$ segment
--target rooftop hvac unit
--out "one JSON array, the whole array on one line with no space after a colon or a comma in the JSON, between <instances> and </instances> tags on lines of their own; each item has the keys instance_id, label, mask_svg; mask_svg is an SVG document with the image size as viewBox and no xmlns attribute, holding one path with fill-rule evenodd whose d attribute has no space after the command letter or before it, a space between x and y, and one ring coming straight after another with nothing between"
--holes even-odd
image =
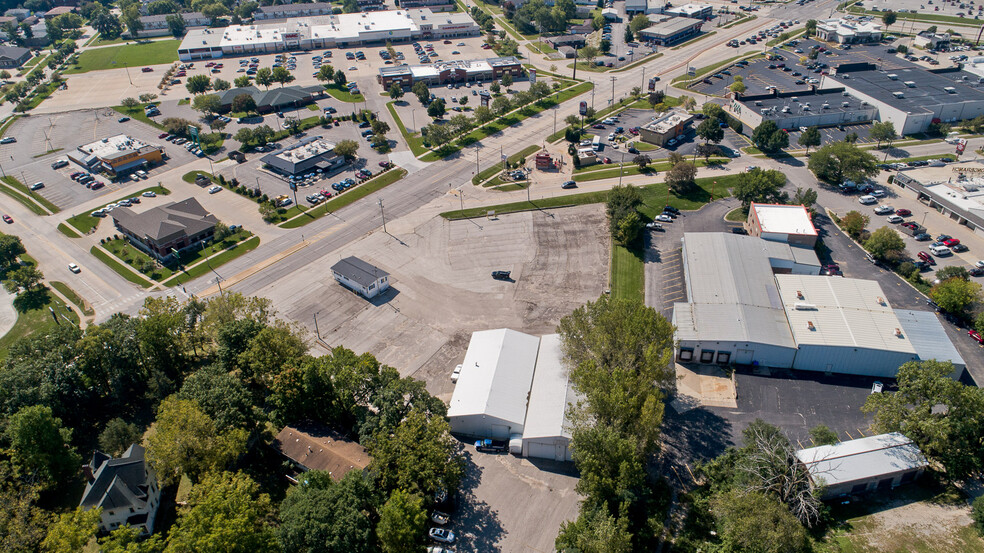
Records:
<instances>
[{"instance_id":1,"label":"rooftop hvac unit","mask_svg":"<svg viewBox=\"0 0 984 553\"><path fill-rule=\"evenodd\" d=\"M900 99L904 98L904 93L902 92L893 92L893 96L896 98Z\"/></svg>"},{"instance_id":2,"label":"rooftop hvac unit","mask_svg":"<svg viewBox=\"0 0 984 553\"><path fill-rule=\"evenodd\" d=\"M823 105L822 103L821 109L829 109L829 107L830 107L828 103L824 103Z\"/></svg>"},{"instance_id":3,"label":"rooftop hvac unit","mask_svg":"<svg viewBox=\"0 0 984 553\"><path fill-rule=\"evenodd\" d=\"M886 76L891 80L898 80L898 75L894 74L890 74Z\"/></svg>"},{"instance_id":4,"label":"rooftop hvac unit","mask_svg":"<svg viewBox=\"0 0 984 553\"><path fill-rule=\"evenodd\" d=\"M878 304L883 305L886 303L883 297L878 297L876 300Z\"/></svg>"},{"instance_id":5,"label":"rooftop hvac unit","mask_svg":"<svg viewBox=\"0 0 984 553\"><path fill-rule=\"evenodd\" d=\"M804 297L803 292L798 290L797 290L796 294L798 298L803 299Z\"/></svg>"},{"instance_id":6,"label":"rooftop hvac unit","mask_svg":"<svg viewBox=\"0 0 984 553\"><path fill-rule=\"evenodd\" d=\"M799 311L810 310L817 310L817 306L813 304L806 303L800 302L794 303L794 309Z\"/></svg>"},{"instance_id":7,"label":"rooftop hvac unit","mask_svg":"<svg viewBox=\"0 0 984 553\"><path fill-rule=\"evenodd\" d=\"M904 85L909 88L914 88L916 87L916 83L913 81L906 81L905 80Z\"/></svg>"}]
</instances>

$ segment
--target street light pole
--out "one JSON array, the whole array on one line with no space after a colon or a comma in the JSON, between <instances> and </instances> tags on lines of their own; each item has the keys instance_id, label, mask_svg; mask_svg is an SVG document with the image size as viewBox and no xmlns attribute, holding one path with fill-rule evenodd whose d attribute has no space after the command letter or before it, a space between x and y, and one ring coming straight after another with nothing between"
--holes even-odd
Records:
<instances>
[{"instance_id":1,"label":"street light pole","mask_svg":"<svg viewBox=\"0 0 984 553\"><path fill-rule=\"evenodd\" d=\"M389 233L386 229L385 221L385 217L383 209L383 203L382 199L378 199L378 204L380 208L381 214L384 233Z\"/></svg>"},{"instance_id":2,"label":"street light pole","mask_svg":"<svg viewBox=\"0 0 984 553\"><path fill-rule=\"evenodd\" d=\"M612 86L612 97L611 104L614 108L615 87L616 76L612 76L611 78Z\"/></svg>"},{"instance_id":3,"label":"street light pole","mask_svg":"<svg viewBox=\"0 0 984 553\"><path fill-rule=\"evenodd\" d=\"M623 185L622 184L622 180L624 167L624 159L625 155L624 152L620 152L621 154L620 172L619 177L619 186Z\"/></svg>"},{"instance_id":4,"label":"street light pole","mask_svg":"<svg viewBox=\"0 0 984 553\"><path fill-rule=\"evenodd\" d=\"M320 340L320 331L318 325L317 316L320 311L313 313L314 324L316 329L316 335L319 340Z\"/></svg>"}]
</instances>

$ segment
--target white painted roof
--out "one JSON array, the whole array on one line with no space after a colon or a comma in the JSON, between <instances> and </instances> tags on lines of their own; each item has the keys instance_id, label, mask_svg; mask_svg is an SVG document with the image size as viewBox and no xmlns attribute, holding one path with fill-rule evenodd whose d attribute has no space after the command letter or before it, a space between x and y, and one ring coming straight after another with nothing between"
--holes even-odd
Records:
<instances>
[{"instance_id":1,"label":"white painted roof","mask_svg":"<svg viewBox=\"0 0 984 553\"><path fill-rule=\"evenodd\" d=\"M533 378L540 338L508 329L473 332L448 410L448 417L471 415L490 415L516 424L519 429L523 426L526 415L527 401Z\"/></svg>"},{"instance_id":2,"label":"white painted roof","mask_svg":"<svg viewBox=\"0 0 984 553\"><path fill-rule=\"evenodd\" d=\"M566 416L568 404L577 403L577 395L569 378L569 373L562 360L561 342L559 334L541 336L523 434L524 439L551 437L572 437Z\"/></svg>"},{"instance_id":3,"label":"white painted roof","mask_svg":"<svg viewBox=\"0 0 984 553\"><path fill-rule=\"evenodd\" d=\"M794 234L817 236L817 232L810 219L809 213L803 205L785 205L752 203L750 210L754 210L759 221L763 233Z\"/></svg>"},{"instance_id":4,"label":"white painted roof","mask_svg":"<svg viewBox=\"0 0 984 553\"><path fill-rule=\"evenodd\" d=\"M842 442L834 445L825 445L796 451L796 457L807 467L815 483L819 484L821 480L829 485L853 482L869 481L883 475L921 468L927 466L927 461L918 448L911 440L899 433L890 433Z\"/></svg>"},{"instance_id":5,"label":"white painted roof","mask_svg":"<svg viewBox=\"0 0 984 553\"><path fill-rule=\"evenodd\" d=\"M842 346L911 353L915 355L916 351L877 281L811 275L774 275L779 292L796 344Z\"/></svg>"}]
</instances>

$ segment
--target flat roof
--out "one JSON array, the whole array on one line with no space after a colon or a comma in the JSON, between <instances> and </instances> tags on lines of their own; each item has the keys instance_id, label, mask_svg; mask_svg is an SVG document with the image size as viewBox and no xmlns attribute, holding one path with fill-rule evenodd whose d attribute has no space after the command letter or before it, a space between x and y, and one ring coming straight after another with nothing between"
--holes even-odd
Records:
<instances>
[{"instance_id":1,"label":"flat roof","mask_svg":"<svg viewBox=\"0 0 984 553\"><path fill-rule=\"evenodd\" d=\"M966 363L950 339L938 317L935 313L928 311L902 310L896 308L895 313L902 326L902 330L914 347L920 360L934 360L952 363L957 371L965 367Z\"/></svg>"},{"instance_id":2,"label":"flat roof","mask_svg":"<svg viewBox=\"0 0 984 553\"><path fill-rule=\"evenodd\" d=\"M531 335L504 328L500 329L473 332L448 409L448 416L484 415L496 417L522 427L526 418L527 400L533 379L540 339Z\"/></svg>"},{"instance_id":3,"label":"flat roof","mask_svg":"<svg viewBox=\"0 0 984 553\"><path fill-rule=\"evenodd\" d=\"M683 31L695 26L700 26L703 22L699 19L683 17L671 17L662 21L640 31L644 35L672 35Z\"/></svg>"},{"instance_id":4,"label":"flat roof","mask_svg":"<svg viewBox=\"0 0 984 553\"><path fill-rule=\"evenodd\" d=\"M878 282L871 280L812 275L778 274L775 278L788 321L797 345L818 345L852 347L915 354L916 350L909 340Z\"/></svg>"},{"instance_id":5,"label":"flat roof","mask_svg":"<svg viewBox=\"0 0 984 553\"><path fill-rule=\"evenodd\" d=\"M760 224L762 232L785 234L791 234L817 236L817 232L811 220L809 213L804 205L759 204L753 202L750 209L754 210Z\"/></svg>"},{"instance_id":6,"label":"flat roof","mask_svg":"<svg viewBox=\"0 0 984 553\"><path fill-rule=\"evenodd\" d=\"M324 139L320 136L306 138L296 144L284 148L271 155L289 163L297 164L308 159L332 152L335 148L335 144Z\"/></svg>"},{"instance_id":7,"label":"flat roof","mask_svg":"<svg viewBox=\"0 0 984 553\"><path fill-rule=\"evenodd\" d=\"M148 147L154 147L138 139L129 136L125 134L120 134L109 137L80 146L77 148L84 153L96 156L101 159L110 159L129 152L135 152Z\"/></svg>"},{"instance_id":8,"label":"flat roof","mask_svg":"<svg viewBox=\"0 0 984 553\"><path fill-rule=\"evenodd\" d=\"M222 29L193 28L188 30L184 38L178 48L179 51L184 50L190 50L202 48L221 48L223 41L223 33L218 31Z\"/></svg>"},{"instance_id":9,"label":"flat roof","mask_svg":"<svg viewBox=\"0 0 984 553\"><path fill-rule=\"evenodd\" d=\"M820 19L816 26L835 31L839 36L854 36L860 34L882 33L882 25L872 20L850 20L842 18Z\"/></svg>"},{"instance_id":10,"label":"flat roof","mask_svg":"<svg viewBox=\"0 0 984 553\"><path fill-rule=\"evenodd\" d=\"M647 129L660 134L665 134L680 124L684 124L692 120L693 116L686 112L679 110L671 110L667 114L644 125L643 128Z\"/></svg>"},{"instance_id":11,"label":"flat roof","mask_svg":"<svg viewBox=\"0 0 984 553\"><path fill-rule=\"evenodd\" d=\"M765 94L742 96L740 102L747 108L759 113L764 109L775 109L777 116L791 116L807 114L814 115L828 113L853 112L861 110L875 110L875 106L861 106L861 100L845 92L841 86L835 89L819 89L815 91L806 90L776 94ZM802 79L815 78L810 75L803 75ZM781 112L784 107L790 108L788 113ZM809 102L809 111L802 109Z\"/></svg>"},{"instance_id":12,"label":"flat roof","mask_svg":"<svg viewBox=\"0 0 984 553\"><path fill-rule=\"evenodd\" d=\"M888 433L843 442L833 445L824 445L797 451L796 456L807 468L815 483L823 482L830 485L871 480L880 476L922 468L929 464L918 448L911 440L899 433Z\"/></svg>"},{"instance_id":13,"label":"flat roof","mask_svg":"<svg viewBox=\"0 0 984 553\"><path fill-rule=\"evenodd\" d=\"M984 84L977 83L977 77L962 71L948 71L934 72L914 66L883 70L843 70L838 66L836 75L823 76L820 87L843 86L850 92L855 91L896 108L911 113L929 113L934 111L926 106L933 106L984 101ZM906 82L914 83L913 87L906 86ZM846 79L842 78L844 73L850 76ZM902 97L898 97L894 93L901 93ZM967 81L962 78L968 76Z\"/></svg>"},{"instance_id":14,"label":"flat roof","mask_svg":"<svg viewBox=\"0 0 984 553\"><path fill-rule=\"evenodd\" d=\"M572 383L569 378L569 372L563 361L560 334L550 334L541 337L523 433L523 439L549 437L572 437L566 414L568 405L576 403L578 399Z\"/></svg>"}]
</instances>

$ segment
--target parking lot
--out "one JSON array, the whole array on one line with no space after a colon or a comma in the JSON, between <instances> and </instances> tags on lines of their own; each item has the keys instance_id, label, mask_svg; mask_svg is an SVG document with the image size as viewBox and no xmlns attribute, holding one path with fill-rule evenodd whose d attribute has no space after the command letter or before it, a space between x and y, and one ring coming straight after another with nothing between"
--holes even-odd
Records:
<instances>
[{"instance_id":1,"label":"parking lot","mask_svg":"<svg viewBox=\"0 0 984 553\"><path fill-rule=\"evenodd\" d=\"M900 22L905 17L904 13L912 13L953 16L980 19L980 14L984 13L984 2L967 1L925 0L865 0L854 5L873 11L897 11Z\"/></svg>"},{"instance_id":2,"label":"parking lot","mask_svg":"<svg viewBox=\"0 0 984 553\"><path fill-rule=\"evenodd\" d=\"M155 176L198 158L183 148L159 139L160 131L137 121L119 122L120 114L111 109L77 111L51 115L18 118L5 134L17 137L17 142L0 146L0 162L6 174L17 178L28 185L41 181L45 187L36 192L64 210L101 195L119 196L119 190L156 184ZM148 169L149 177L144 181L126 179L119 182L111 182L102 175L97 178L106 185L102 189L94 191L71 180L68 175L83 169L73 163L57 170L50 167L54 161L67 158L66 154L81 145L119 134L125 134L150 144L163 145L168 158L164 164ZM48 154L38 153L54 151Z\"/></svg>"}]
</instances>

